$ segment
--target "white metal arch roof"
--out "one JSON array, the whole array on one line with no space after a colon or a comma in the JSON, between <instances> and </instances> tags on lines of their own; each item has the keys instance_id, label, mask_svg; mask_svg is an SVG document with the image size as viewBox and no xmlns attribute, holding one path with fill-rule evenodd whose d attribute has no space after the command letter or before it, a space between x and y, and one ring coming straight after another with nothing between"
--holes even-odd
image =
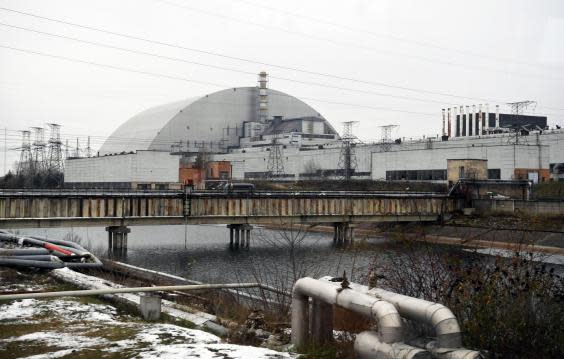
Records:
<instances>
[{"instance_id":1,"label":"white metal arch roof","mask_svg":"<svg viewBox=\"0 0 564 359\"><path fill-rule=\"evenodd\" d=\"M99 151L101 155L139 150L147 150L170 151L172 145L181 141L220 141L226 128L241 128L243 122L257 119L258 87L242 87L223 90L207 95L175 102L151 108L133 117L117 128L101 147ZM307 117L311 116L322 117L316 110L302 101L290 95L269 88L269 116L275 116L280 115L286 118Z\"/></svg>"}]
</instances>

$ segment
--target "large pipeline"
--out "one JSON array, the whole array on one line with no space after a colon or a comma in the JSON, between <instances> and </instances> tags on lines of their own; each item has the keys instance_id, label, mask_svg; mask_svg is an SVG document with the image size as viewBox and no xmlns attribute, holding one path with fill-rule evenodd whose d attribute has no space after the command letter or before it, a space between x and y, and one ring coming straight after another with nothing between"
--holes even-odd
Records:
<instances>
[{"instance_id":1,"label":"large pipeline","mask_svg":"<svg viewBox=\"0 0 564 359\"><path fill-rule=\"evenodd\" d=\"M375 320L378 324L378 334L370 337L370 352L378 358L417 358L417 353L425 353L426 351L403 344L403 348L409 348L410 356L396 356L394 350L390 351L390 347L403 340L402 325L401 317L396 309L392 304L380 299L361 293L349 288L339 288L328 282L307 277L297 280L293 288L292 303L292 342L297 348L302 347L308 343L309 319L314 323L322 322L321 318L327 314L322 311L313 311L312 316L308 315L309 298L314 299L314 304L318 301L327 304L326 310L331 312L333 304ZM327 330L332 331L332 323L324 323L328 328L315 328L314 331L321 330ZM319 333L313 332L313 337L319 336Z\"/></svg>"},{"instance_id":2,"label":"large pipeline","mask_svg":"<svg viewBox=\"0 0 564 359\"><path fill-rule=\"evenodd\" d=\"M480 358L483 356L478 352L462 348L462 334L458 321L456 317L449 308L441 304L392 292L379 288L375 288L371 289L366 286L350 282L349 286L359 293L367 294L386 301L394 305L402 317L410 320L428 325L434 330L437 340L421 346L431 352L435 358L454 359L473 359ZM335 286L340 284L331 281L332 277L323 277L322 280Z\"/></svg>"},{"instance_id":3,"label":"large pipeline","mask_svg":"<svg viewBox=\"0 0 564 359\"><path fill-rule=\"evenodd\" d=\"M11 266L32 267L52 269L65 267L80 268L98 268L103 266L100 260L78 244L69 241L59 240L36 236L23 236L13 234L4 230L0 230L0 241L12 242L21 246L27 245L38 246L33 248L4 249L0 249L0 266ZM85 258L91 260L91 262L85 262ZM78 262L70 260L80 260Z\"/></svg>"}]
</instances>

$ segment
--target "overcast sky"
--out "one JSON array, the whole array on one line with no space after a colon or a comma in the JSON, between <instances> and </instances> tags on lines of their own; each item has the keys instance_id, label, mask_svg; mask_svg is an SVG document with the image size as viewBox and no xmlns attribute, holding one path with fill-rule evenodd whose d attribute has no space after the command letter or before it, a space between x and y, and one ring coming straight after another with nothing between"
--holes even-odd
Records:
<instances>
[{"instance_id":1,"label":"overcast sky","mask_svg":"<svg viewBox=\"0 0 564 359\"><path fill-rule=\"evenodd\" d=\"M564 124L564 4L563 0L543 1L447 1L351 0L347 1L167 0L84 1L80 0L0 0L0 98L1 162L0 171L4 170L4 127L7 131L7 169L18 157L19 130L52 122L61 123L63 139L75 144L77 135L84 148L87 135L92 136L92 147L96 150L107 136L127 119L151 106L217 91L223 88L256 85L256 73L265 70L271 75L270 87L293 95L312 105L340 131L342 121L357 120L356 134L363 140L379 139L381 125L397 124L394 137L435 136L441 129L441 107L489 103L492 110L496 103L525 100L538 101L535 113L548 115L550 125ZM154 41L149 42L126 38L5 10L18 11ZM30 29L161 56L148 56L27 31L20 28ZM84 61L90 64L33 54L29 51ZM154 42L174 44L180 47L159 45ZM161 57L177 58L182 61L170 61Z\"/></svg>"}]
</instances>

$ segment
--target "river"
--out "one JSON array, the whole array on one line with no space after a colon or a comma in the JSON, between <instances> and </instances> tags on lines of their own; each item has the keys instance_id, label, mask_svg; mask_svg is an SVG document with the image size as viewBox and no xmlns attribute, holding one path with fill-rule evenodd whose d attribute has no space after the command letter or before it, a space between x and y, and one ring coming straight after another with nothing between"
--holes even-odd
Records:
<instances>
[{"instance_id":1,"label":"river","mask_svg":"<svg viewBox=\"0 0 564 359\"><path fill-rule=\"evenodd\" d=\"M292 281L293 272L299 275L321 276L325 275L338 276L346 269L348 277L357 280L368 273L372 262L386 260L382 254L398 255L406 249L391 245L388 240L376 237L357 237L356 243L362 243L361 248L353 249L334 246L331 233L320 233L274 230L257 227L253 230L250 249L229 250L229 232L225 225L165 225L161 226L132 226L129 234L127 256L119 260L133 265L177 275L191 279L206 282L261 281L274 284L278 281ZM103 257L107 256L107 233L103 227L21 229L18 233L40 235L63 239L73 238L99 256ZM458 248L444 246L440 248L453 253L462 253ZM476 255L466 252L465 257ZM290 250L293 243L295 250Z\"/></svg>"}]
</instances>

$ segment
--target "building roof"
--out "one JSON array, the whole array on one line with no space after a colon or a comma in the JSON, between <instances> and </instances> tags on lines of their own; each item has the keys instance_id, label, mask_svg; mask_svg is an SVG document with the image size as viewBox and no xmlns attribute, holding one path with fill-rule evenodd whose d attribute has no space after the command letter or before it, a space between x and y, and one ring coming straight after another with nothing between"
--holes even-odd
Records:
<instances>
[{"instance_id":1,"label":"building roof","mask_svg":"<svg viewBox=\"0 0 564 359\"><path fill-rule=\"evenodd\" d=\"M118 127L106 141L100 149L100 155L140 150L155 150L170 151L172 146L180 141L205 141L209 143L218 143L230 136L235 141L245 121L256 121L258 117L258 87L241 87L223 90L203 96L184 100L151 108L133 117ZM269 116L281 116L285 118L316 117L326 121L315 109L295 97L279 91L268 89L268 108Z\"/></svg>"}]
</instances>

